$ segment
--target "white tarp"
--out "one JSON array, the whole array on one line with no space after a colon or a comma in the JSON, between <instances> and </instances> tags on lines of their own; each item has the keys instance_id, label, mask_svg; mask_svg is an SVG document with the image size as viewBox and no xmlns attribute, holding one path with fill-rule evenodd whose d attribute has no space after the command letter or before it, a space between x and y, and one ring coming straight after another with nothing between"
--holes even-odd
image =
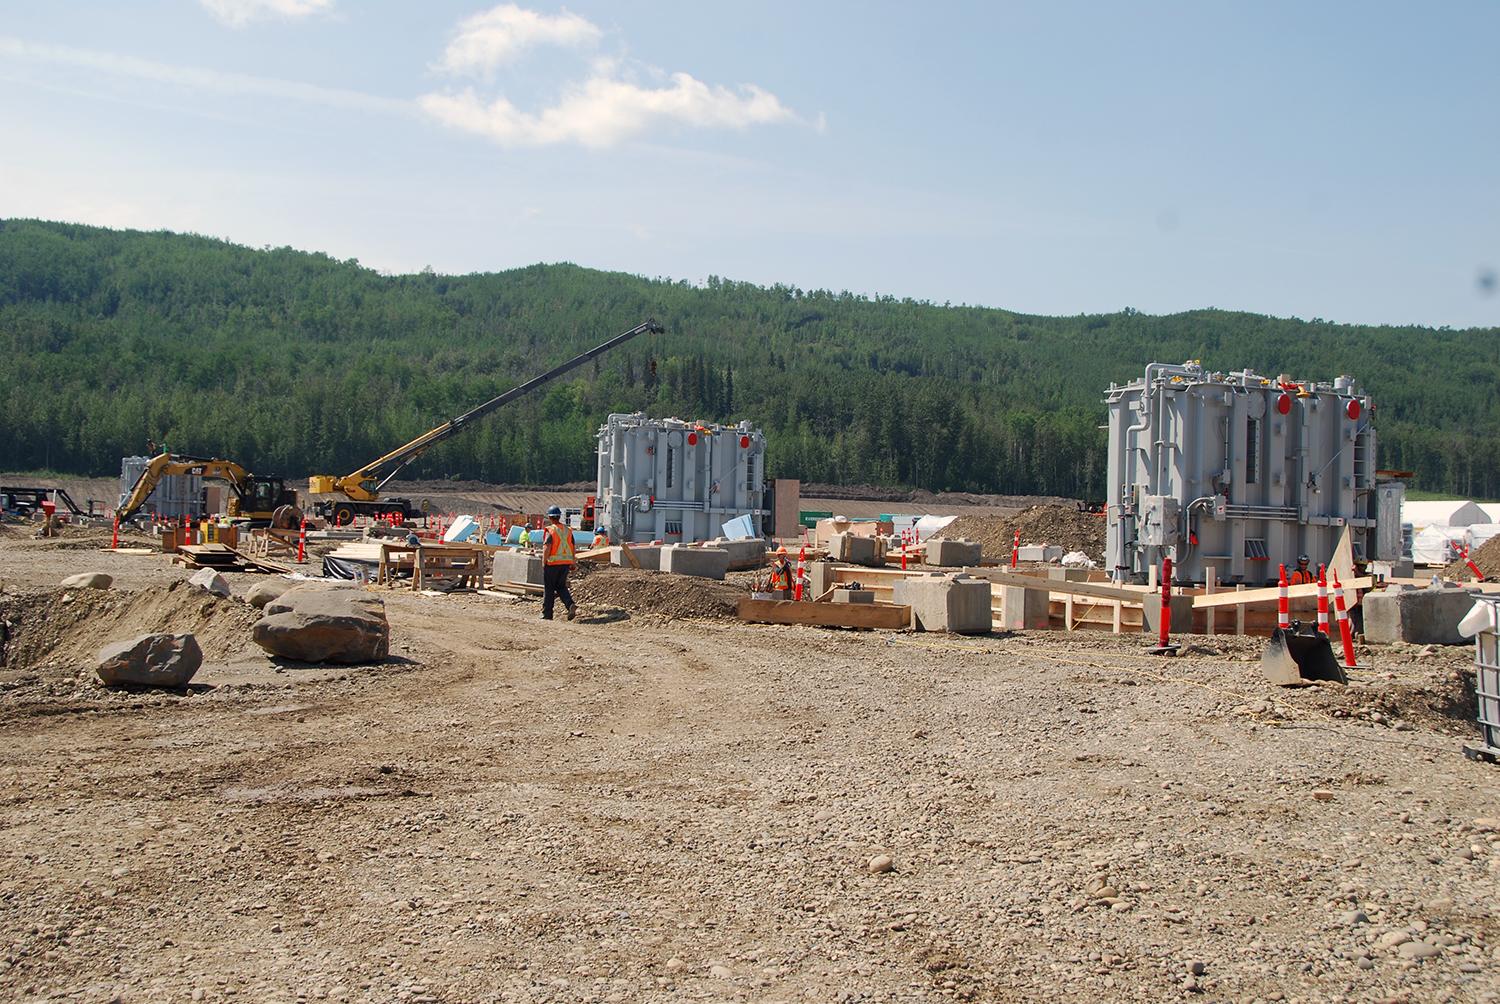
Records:
<instances>
[{"instance_id":1,"label":"white tarp","mask_svg":"<svg viewBox=\"0 0 1500 1004\"><path fill-rule=\"evenodd\" d=\"M1415 501L1408 499L1403 502L1401 522L1411 524L1418 531L1431 526L1462 527L1477 523L1492 522L1491 517L1476 503L1466 500L1443 500Z\"/></svg>"},{"instance_id":2,"label":"white tarp","mask_svg":"<svg viewBox=\"0 0 1500 1004\"><path fill-rule=\"evenodd\" d=\"M1471 550L1477 550L1492 538L1500 535L1500 523L1492 522L1473 524L1465 528L1465 541Z\"/></svg>"},{"instance_id":3,"label":"white tarp","mask_svg":"<svg viewBox=\"0 0 1500 1004\"><path fill-rule=\"evenodd\" d=\"M1500 523L1500 503L1492 502L1477 502L1474 504L1485 512L1489 522Z\"/></svg>"},{"instance_id":4,"label":"white tarp","mask_svg":"<svg viewBox=\"0 0 1500 1004\"><path fill-rule=\"evenodd\" d=\"M1464 543L1465 529L1439 526L1429 526L1414 535L1412 543L1412 558L1415 565L1442 566L1449 564L1456 556L1456 546Z\"/></svg>"},{"instance_id":5,"label":"white tarp","mask_svg":"<svg viewBox=\"0 0 1500 1004\"><path fill-rule=\"evenodd\" d=\"M923 515L912 524L917 532L917 538L919 542L924 541L937 533L953 521L957 517L947 516Z\"/></svg>"}]
</instances>

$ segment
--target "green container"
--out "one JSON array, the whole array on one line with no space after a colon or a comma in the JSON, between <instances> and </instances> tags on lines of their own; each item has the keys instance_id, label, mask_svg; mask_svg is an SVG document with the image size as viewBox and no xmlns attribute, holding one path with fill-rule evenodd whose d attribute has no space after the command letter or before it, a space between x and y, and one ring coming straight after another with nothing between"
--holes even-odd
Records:
<instances>
[{"instance_id":1,"label":"green container","mask_svg":"<svg viewBox=\"0 0 1500 1004\"><path fill-rule=\"evenodd\" d=\"M818 521L821 520L831 518L833 515L832 511L799 511L799 524L808 528L815 528Z\"/></svg>"}]
</instances>

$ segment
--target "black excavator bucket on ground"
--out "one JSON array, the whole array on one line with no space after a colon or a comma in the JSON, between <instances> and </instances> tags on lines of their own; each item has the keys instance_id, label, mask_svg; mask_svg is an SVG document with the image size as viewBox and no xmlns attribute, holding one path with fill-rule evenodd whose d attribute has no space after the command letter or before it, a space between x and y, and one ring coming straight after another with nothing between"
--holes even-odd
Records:
<instances>
[{"instance_id":1,"label":"black excavator bucket on ground","mask_svg":"<svg viewBox=\"0 0 1500 1004\"><path fill-rule=\"evenodd\" d=\"M1329 681L1347 685L1347 676L1335 657L1328 636L1320 632L1303 633L1277 627L1263 653L1261 663L1262 671L1271 683L1283 686L1301 685L1317 681Z\"/></svg>"}]
</instances>

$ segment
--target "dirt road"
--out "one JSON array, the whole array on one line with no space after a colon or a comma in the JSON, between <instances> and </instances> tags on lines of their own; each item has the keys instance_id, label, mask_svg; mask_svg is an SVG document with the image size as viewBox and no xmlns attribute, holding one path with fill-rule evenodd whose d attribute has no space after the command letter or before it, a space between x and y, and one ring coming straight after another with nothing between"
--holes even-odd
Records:
<instances>
[{"instance_id":1,"label":"dirt road","mask_svg":"<svg viewBox=\"0 0 1500 1004\"><path fill-rule=\"evenodd\" d=\"M1273 692L1260 682L1251 643L1200 639L1182 659L1151 661L1138 640L1041 634L975 639L789 629L667 619L595 605L579 623L537 621L534 601L386 593L393 660L367 668L277 666L249 645L242 604L191 595L161 558L119 556L0 538L0 570L22 620L0 678L0 998L33 1001L711 1001L1102 1000L1499 1000L1500 770L1459 756L1473 714L1467 651L1376 650L1352 687ZM91 682L87 653L125 630L186 619L215 643L190 695L109 693ZM85 567L119 573L123 592L71 600L41 589Z\"/></svg>"}]
</instances>

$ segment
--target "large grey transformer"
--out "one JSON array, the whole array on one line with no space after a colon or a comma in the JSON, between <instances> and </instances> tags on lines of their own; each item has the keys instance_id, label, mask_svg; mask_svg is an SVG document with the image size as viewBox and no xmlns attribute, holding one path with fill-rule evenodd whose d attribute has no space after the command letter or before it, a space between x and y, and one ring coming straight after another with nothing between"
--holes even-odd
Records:
<instances>
[{"instance_id":1,"label":"large grey transformer","mask_svg":"<svg viewBox=\"0 0 1500 1004\"><path fill-rule=\"evenodd\" d=\"M642 414L612 414L599 430L596 524L607 530L611 540L638 543L660 540L670 543L706 540L720 536L723 524L740 516L750 516L753 536L760 536L765 514L763 485L765 438L746 421L732 427L670 419L651 419Z\"/></svg>"},{"instance_id":2,"label":"large grey transformer","mask_svg":"<svg viewBox=\"0 0 1500 1004\"><path fill-rule=\"evenodd\" d=\"M203 479L195 475L168 475L162 477L142 508L142 512L150 513L165 519L198 518L204 515ZM121 458L120 493L118 505L123 505L153 458L144 456Z\"/></svg>"},{"instance_id":3,"label":"large grey transformer","mask_svg":"<svg viewBox=\"0 0 1500 1004\"><path fill-rule=\"evenodd\" d=\"M1351 530L1355 561L1398 559L1401 485L1376 485L1376 440L1370 402L1351 377L1341 376L1330 384L1264 377L1251 372L1211 373L1194 361L1181 365L1151 363L1142 380L1111 387L1106 395L1109 415L1106 564L1116 580L1141 582L1165 556L1173 557L1175 582L1203 582L1211 566L1219 582L1274 583L1281 563L1293 568L1297 555L1307 553L1314 567L1329 560L1346 526Z\"/></svg>"}]
</instances>

